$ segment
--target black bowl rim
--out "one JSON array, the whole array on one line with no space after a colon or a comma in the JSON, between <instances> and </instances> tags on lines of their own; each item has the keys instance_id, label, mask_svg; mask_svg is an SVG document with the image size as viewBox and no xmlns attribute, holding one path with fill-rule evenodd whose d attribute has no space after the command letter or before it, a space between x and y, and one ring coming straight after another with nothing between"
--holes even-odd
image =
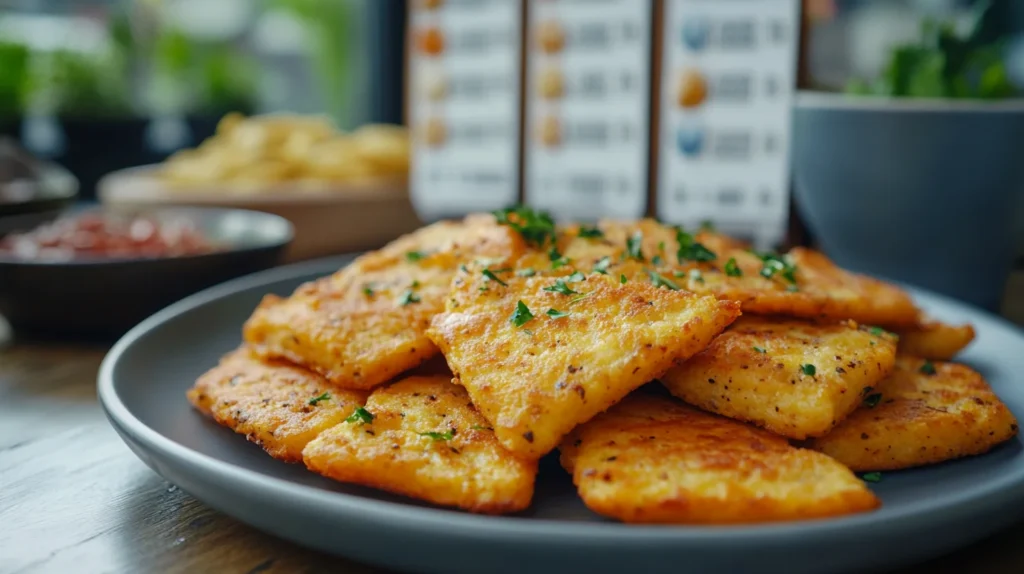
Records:
<instances>
[{"instance_id":1,"label":"black bowl rim","mask_svg":"<svg viewBox=\"0 0 1024 574\"><path fill-rule=\"evenodd\" d=\"M140 214L169 213L194 214L198 212L227 214L232 213L244 213L252 217L274 220L283 225L286 233L275 239L253 245L241 246L229 244L226 249L192 255L165 257L93 258L88 258L65 260L52 260L24 259L6 256L0 251L0 266L11 267L17 266L42 268L85 267L91 268L131 264L133 265L172 261L192 261L237 254L285 248L294 240L295 232L294 226L288 219L271 213L255 210L231 208L182 206L173 206L159 207L155 206L126 210ZM119 210L103 206L90 206L82 209L73 209L58 216L68 213L115 212Z\"/></svg>"}]
</instances>

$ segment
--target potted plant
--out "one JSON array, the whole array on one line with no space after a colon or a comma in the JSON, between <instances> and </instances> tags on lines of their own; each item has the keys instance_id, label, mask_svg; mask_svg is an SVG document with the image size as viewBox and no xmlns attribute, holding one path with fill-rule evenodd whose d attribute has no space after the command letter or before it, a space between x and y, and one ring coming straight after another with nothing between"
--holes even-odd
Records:
<instances>
[{"instance_id":1,"label":"potted plant","mask_svg":"<svg viewBox=\"0 0 1024 574\"><path fill-rule=\"evenodd\" d=\"M1019 99L1020 90L1009 81L1003 61L1003 44L995 36L988 6L983 6L967 30L959 34L952 24L924 23L919 41L892 49L885 72L877 79L852 81L846 93L800 92L795 103L793 156L796 203L804 220L825 251L840 264L860 271L925 287L997 311L1014 258L1013 234L1019 203L1024 196L1024 163L1019 156L1024 142L1024 100Z\"/></svg>"}]
</instances>

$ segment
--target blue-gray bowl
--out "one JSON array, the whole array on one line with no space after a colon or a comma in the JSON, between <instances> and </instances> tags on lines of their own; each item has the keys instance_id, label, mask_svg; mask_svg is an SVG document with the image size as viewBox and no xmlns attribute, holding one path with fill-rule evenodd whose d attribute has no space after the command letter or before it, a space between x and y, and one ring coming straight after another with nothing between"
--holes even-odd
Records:
<instances>
[{"instance_id":1,"label":"blue-gray bowl","mask_svg":"<svg viewBox=\"0 0 1024 574\"><path fill-rule=\"evenodd\" d=\"M797 205L808 226L826 252L840 265L857 271L919 285L992 310L998 309L1014 257L1014 227L1024 187L1024 100L992 101L960 101L856 97L837 94L800 92L794 107L793 161Z\"/></svg>"}]
</instances>

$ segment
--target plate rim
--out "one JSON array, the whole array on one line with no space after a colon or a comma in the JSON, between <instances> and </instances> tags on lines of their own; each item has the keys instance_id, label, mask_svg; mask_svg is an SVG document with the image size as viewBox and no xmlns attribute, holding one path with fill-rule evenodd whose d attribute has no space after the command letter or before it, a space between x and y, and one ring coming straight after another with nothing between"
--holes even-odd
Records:
<instances>
[{"instance_id":1,"label":"plate rim","mask_svg":"<svg viewBox=\"0 0 1024 574\"><path fill-rule=\"evenodd\" d=\"M934 528L993 513L1010 502L1024 503L1024 469L991 479L980 486L948 494L938 506L930 499L909 503L883 519L873 512L829 518L746 525L641 525L616 522L587 522L517 516L497 516L473 514L445 508L416 506L405 503L373 499L314 487L259 473L194 450L145 425L120 399L115 388L114 373L118 361L135 343L170 320L218 300L261 285L332 272L332 265L348 265L359 253L351 253L273 268L240 277L198 292L167 307L139 323L114 344L101 363L97 382L98 400L113 428L147 449L205 474L296 505L319 507L319 511L338 516L374 517L410 532L444 525L446 536L473 538L498 534L512 541L536 543L539 539L555 545L581 542L617 544L642 542L646 544L689 543L728 547L750 544L767 545L801 539L805 545L841 537L877 535L879 531L892 533ZM905 285L913 295L921 295L1009 330L1024 341L1020 328L1002 317L925 289Z\"/></svg>"}]
</instances>

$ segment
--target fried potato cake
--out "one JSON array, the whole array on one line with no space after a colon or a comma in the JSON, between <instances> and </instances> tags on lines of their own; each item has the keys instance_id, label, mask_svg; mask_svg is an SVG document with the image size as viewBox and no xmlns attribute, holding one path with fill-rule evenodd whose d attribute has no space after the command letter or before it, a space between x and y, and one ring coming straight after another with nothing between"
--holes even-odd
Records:
<instances>
[{"instance_id":1,"label":"fried potato cake","mask_svg":"<svg viewBox=\"0 0 1024 574\"><path fill-rule=\"evenodd\" d=\"M458 381L467 388L474 404L491 424L503 446L522 456L537 459L556 447L564 434L622 399L628 393L706 347L710 341L740 314L736 303L656 287L649 282L626 281L601 274L521 277L510 271L490 278L477 267L457 273L445 311L434 318L427 335L440 347Z\"/></svg>"},{"instance_id":2,"label":"fried potato cake","mask_svg":"<svg viewBox=\"0 0 1024 574\"><path fill-rule=\"evenodd\" d=\"M922 315L916 325L909 329L900 331L899 351L903 354L937 360L950 360L972 342L975 336L975 332L973 326L969 324L957 325L949 325Z\"/></svg>"},{"instance_id":3,"label":"fried potato cake","mask_svg":"<svg viewBox=\"0 0 1024 574\"><path fill-rule=\"evenodd\" d=\"M894 470L920 466L983 453L1017 435L1018 426L1015 417L994 393L980 374L962 364L929 361L901 355L892 374L875 389L880 396L870 401L830 433L811 442L809 446L834 458L856 471Z\"/></svg>"},{"instance_id":4,"label":"fried potato cake","mask_svg":"<svg viewBox=\"0 0 1024 574\"><path fill-rule=\"evenodd\" d=\"M487 421L472 407L465 389L443 376L407 378L373 391L363 411L357 411L350 419L325 432L307 446L304 452L305 463L313 471L336 480L373 487L442 505L459 507L474 512L496 514L523 510L531 502L537 468L536 462L518 458L501 447Z\"/></svg>"},{"instance_id":5,"label":"fried potato cake","mask_svg":"<svg viewBox=\"0 0 1024 574\"><path fill-rule=\"evenodd\" d=\"M648 275L651 269L678 286L700 294L711 294L721 299L740 301L744 314L781 315L832 322L850 319L863 323L891 328L912 326L916 323L918 311L909 295L898 287L872 278L843 270L822 254L812 250L796 248L784 255L752 252L747 244L710 231L702 231L692 234L650 219L636 221L602 221L595 227L565 226L560 234L558 248L560 253L582 269L589 269L604 257L608 257L610 274L625 273L632 278L640 279Z\"/></svg>"},{"instance_id":6,"label":"fried potato cake","mask_svg":"<svg viewBox=\"0 0 1024 574\"><path fill-rule=\"evenodd\" d=\"M493 217L468 217L464 222L440 222L401 238L379 251L366 254L333 275L302 286L288 299L268 294L244 326L244 338L257 352L266 357L283 358L313 370L339 386L356 389L370 389L419 364L437 354L437 349L424 334L431 317L442 310L453 273L464 261L478 257L502 260L519 254L525 247L522 238L508 227L496 224Z\"/></svg>"},{"instance_id":7,"label":"fried potato cake","mask_svg":"<svg viewBox=\"0 0 1024 574\"><path fill-rule=\"evenodd\" d=\"M636 393L566 436L561 449L561 463L571 474L584 503L594 512L631 523L719 524L765 522L828 517L867 511L878 507L880 502L850 470L821 453L792 447L785 439L753 427L695 409L668 398Z\"/></svg>"},{"instance_id":8,"label":"fried potato cake","mask_svg":"<svg viewBox=\"0 0 1024 574\"><path fill-rule=\"evenodd\" d=\"M681 366L672 369L659 379L672 394L700 408L732 418L752 423L789 438L802 439L826 434L859 406L864 398L863 391L877 384L892 371L896 350L895 337L879 329L872 331L846 322L828 325L745 315L702 351Z\"/></svg>"},{"instance_id":9,"label":"fried potato cake","mask_svg":"<svg viewBox=\"0 0 1024 574\"><path fill-rule=\"evenodd\" d=\"M366 401L367 393L341 389L308 370L280 361L263 361L244 346L224 357L218 365L200 377L187 394L189 401L200 411L259 445L273 457L286 462L301 462L303 448L321 432L341 422Z\"/></svg>"}]
</instances>

